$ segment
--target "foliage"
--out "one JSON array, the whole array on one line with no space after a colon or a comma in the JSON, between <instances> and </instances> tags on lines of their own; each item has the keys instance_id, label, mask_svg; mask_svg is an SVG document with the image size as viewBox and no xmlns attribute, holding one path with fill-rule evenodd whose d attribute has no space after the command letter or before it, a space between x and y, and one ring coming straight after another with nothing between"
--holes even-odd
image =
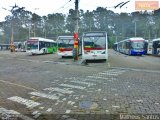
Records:
<instances>
[{"instance_id":1,"label":"foliage","mask_svg":"<svg viewBox=\"0 0 160 120\"><path fill-rule=\"evenodd\" d=\"M152 39L156 37L160 37L160 9L156 10L152 12L142 11L144 12L123 13L117 14L110 10L105 9L107 8L98 7L96 10L90 11L86 11L80 10L79 13L79 36L81 36L83 32L90 31L107 31L109 38L109 46L110 48L115 41L119 41L126 38L131 37L137 36L138 37L142 37L146 39ZM34 36L50 38L54 39L58 37L60 35L73 35L75 27L75 10L71 9L69 10L69 14L65 15L61 13L57 13L49 14L46 16L42 16L42 17L36 14L29 11L27 11L23 8L17 7L16 9L12 9L11 11L12 15L6 16L5 21L1 22L0 23L0 28L4 34L0 34L0 42L5 42L9 44L12 33L11 33L13 28L14 32L14 40L17 41L23 41L29 38Z\"/></svg>"}]
</instances>

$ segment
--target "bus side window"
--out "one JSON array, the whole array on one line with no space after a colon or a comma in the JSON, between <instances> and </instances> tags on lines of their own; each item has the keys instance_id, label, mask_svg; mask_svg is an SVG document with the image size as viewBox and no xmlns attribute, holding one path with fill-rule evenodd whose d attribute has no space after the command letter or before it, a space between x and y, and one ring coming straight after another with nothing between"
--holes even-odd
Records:
<instances>
[{"instance_id":1,"label":"bus side window","mask_svg":"<svg viewBox=\"0 0 160 120\"><path fill-rule=\"evenodd\" d=\"M40 49L41 49L45 47L45 43L43 42L41 42L41 46Z\"/></svg>"},{"instance_id":2,"label":"bus side window","mask_svg":"<svg viewBox=\"0 0 160 120\"><path fill-rule=\"evenodd\" d=\"M48 43L48 47L51 47L51 43L49 41Z\"/></svg>"},{"instance_id":3,"label":"bus side window","mask_svg":"<svg viewBox=\"0 0 160 120\"><path fill-rule=\"evenodd\" d=\"M42 43L43 42L39 41L39 51L42 47Z\"/></svg>"},{"instance_id":4,"label":"bus side window","mask_svg":"<svg viewBox=\"0 0 160 120\"><path fill-rule=\"evenodd\" d=\"M126 42L126 48L129 49L130 47L130 42Z\"/></svg>"},{"instance_id":5,"label":"bus side window","mask_svg":"<svg viewBox=\"0 0 160 120\"><path fill-rule=\"evenodd\" d=\"M44 46L45 47L47 47L47 43L45 41Z\"/></svg>"},{"instance_id":6,"label":"bus side window","mask_svg":"<svg viewBox=\"0 0 160 120\"><path fill-rule=\"evenodd\" d=\"M58 45L55 43L53 43L53 47L56 47Z\"/></svg>"},{"instance_id":7,"label":"bus side window","mask_svg":"<svg viewBox=\"0 0 160 120\"><path fill-rule=\"evenodd\" d=\"M50 47L50 43L48 41L47 46L48 47Z\"/></svg>"},{"instance_id":8,"label":"bus side window","mask_svg":"<svg viewBox=\"0 0 160 120\"><path fill-rule=\"evenodd\" d=\"M48 47L48 42L45 42L45 47Z\"/></svg>"}]
</instances>

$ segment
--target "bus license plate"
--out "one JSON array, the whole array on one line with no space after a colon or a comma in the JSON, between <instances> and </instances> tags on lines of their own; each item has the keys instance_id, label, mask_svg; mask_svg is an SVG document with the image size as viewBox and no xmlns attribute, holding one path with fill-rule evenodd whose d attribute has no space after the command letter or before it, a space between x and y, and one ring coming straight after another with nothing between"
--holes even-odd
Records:
<instances>
[{"instance_id":1,"label":"bus license plate","mask_svg":"<svg viewBox=\"0 0 160 120\"><path fill-rule=\"evenodd\" d=\"M97 57L97 55L93 55L93 57Z\"/></svg>"}]
</instances>

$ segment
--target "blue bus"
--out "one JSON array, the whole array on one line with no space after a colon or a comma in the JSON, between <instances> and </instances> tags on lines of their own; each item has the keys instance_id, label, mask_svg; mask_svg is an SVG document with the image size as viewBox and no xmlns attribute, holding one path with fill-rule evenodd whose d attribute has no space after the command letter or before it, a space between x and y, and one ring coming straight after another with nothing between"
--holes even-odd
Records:
<instances>
[{"instance_id":1,"label":"blue bus","mask_svg":"<svg viewBox=\"0 0 160 120\"><path fill-rule=\"evenodd\" d=\"M118 43L118 48L119 52L130 55L144 55L145 53L145 40L143 38L139 37L132 37L134 38L129 38L121 41L119 42Z\"/></svg>"}]
</instances>

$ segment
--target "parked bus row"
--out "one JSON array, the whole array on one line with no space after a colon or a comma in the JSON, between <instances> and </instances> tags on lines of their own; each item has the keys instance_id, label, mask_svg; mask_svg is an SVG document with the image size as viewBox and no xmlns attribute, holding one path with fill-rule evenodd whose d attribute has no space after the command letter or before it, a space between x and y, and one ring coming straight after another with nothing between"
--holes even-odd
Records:
<instances>
[{"instance_id":1,"label":"parked bus row","mask_svg":"<svg viewBox=\"0 0 160 120\"><path fill-rule=\"evenodd\" d=\"M39 37L32 37L27 40L24 42L14 42L14 51L19 52L25 52L29 55L44 54L53 53L57 53L58 57L60 58L64 57L69 56L73 57L75 53L74 45L75 39L74 41L74 36L59 36L57 39L57 40L48 39ZM108 40L107 33L104 31L99 31L95 32L86 32L79 38L78 39L78 53L76 50L76 54L81 55L82 55L82 59L87 60L107 60L108 58ZM11 45L8 45L7 47L11 47ZM2 46L5 47L6 47L6 46Z\"/></svg>"},{"instance_id":2,"label":"parked bus row","mask_svg":"<svg viewBox=\"0 0 160 120\"><path fill-rule=\"evenodd\" d=\"M59 58L61 58L67 56L73 56L74 41L74 37L72 36L59 36L57 40L56 41L48 39L36 37L28 39L26 45L27 45L27 49L26 52L33 55L36 54L40 54L53 53L57 52ZM78 53L80 55L82 55L82 59L89 60L99 60L104 59L104 60L108 59L108 46L107 33L102 31L98 32L88 32L84 33L78 41L79 42Z\"/></svg>"},{"instance_id":3,"label":"parked bus row","mask_svg":"<svg viewBox=\"0 0 160 120\"><path fill-rule=\"evenodd\" d=\"M108 59L108 50L107 33L102 31L100 32L87 32L83 33L82 37L77 41L79 41L78 54L81 55L82 53L82 59L89 60L99 60L104 59L104 60ZM73 56L74 39L73 36L59 36L58 41L57 39L58 47L58 55L59 57L68 56Z\"/></svg>"},{"instance_id":4,"label":"parked bus row","mask_svg":"<svg viewBox=\"0 0 160 120\"><path fill-rule=\"evenodd\" d=\"M119 42L114 43L113 48L115 50L122 53L129 55L142 55L149 54L156 55L160 55L160 38L152 40L153 41L144 40L143 38L137 37L133 37L135 38L130 38L123 40Z\"/></svg>"}]
</instances>

